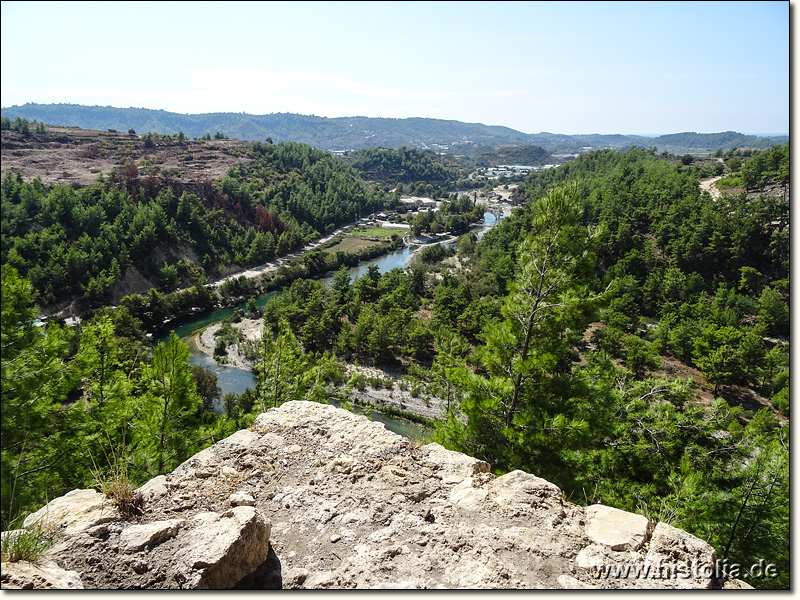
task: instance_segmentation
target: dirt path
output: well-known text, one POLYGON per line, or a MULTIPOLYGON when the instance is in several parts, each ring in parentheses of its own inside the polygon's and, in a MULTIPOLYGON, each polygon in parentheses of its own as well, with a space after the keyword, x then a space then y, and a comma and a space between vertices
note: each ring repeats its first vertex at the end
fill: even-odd
POLYGON ((721 194, 720 190, 716 187, 715 182, 723 178, 721 176, 717 176, 713 177, 700 180, 700 186, 701 190, 709 192, 713 199, 718 199, 721 194))
POLYGON ((247 278, 254 278, 278 269, 283 263, 291 259, 302 255, 318 247, 344 231, 352 225, 349 225, 339 228, 327 235, 315 241, 292 253, 259 266, 235 273, 208 284, 213 287, 218 286, 231 279, 237 279, 243 276, 247 278))

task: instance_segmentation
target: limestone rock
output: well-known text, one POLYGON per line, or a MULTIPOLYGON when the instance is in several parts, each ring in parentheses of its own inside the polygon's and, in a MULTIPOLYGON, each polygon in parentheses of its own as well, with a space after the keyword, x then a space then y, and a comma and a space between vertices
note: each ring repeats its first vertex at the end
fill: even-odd
POLYGON ((144 501, 146 501, 163 496, 167 493, 166 482, 167 478, 163 474, 152 479, 139 488, 139 491, 144 501))
POLYGON ((731 590, 743 589, 747 590, 752 589, 756 589, 751 586, 745 582, 738 579, 728 579, 723 583, 722 589, 731 590))
POLYGON ((119 553, 130 554, 140 551, 146 547, 159 544, 176 535, 180 526, 186 521, 182 519, 174 519, 166 521, 159 521, 151 523, 139 525, 133 525, 124 529, 120 534, 119 539, 119 553))
POLYGON ((232 505, 237 506, 255 506, 255 500, 250 494, 243 492, 238 492, 231 495, 230 500, 232 505))
POLYGON ((467 456, 463 454, 448 450, 435 442, 424 446, 424 456, 426 460, 433 468, 436 475, 446 484, 454 484, 459 483, 468 477, 482 473, 490 473, 490 465, 484 461, 467 456))
POLYGON ((609 546, 614 550, 622 550, 627 549, 638 550, 643 544, 646 538, 648 530, 648 521, 644 516, 597 504, 586 507, 586 534, 595 542, 609 546))
POLYGON ((25 590, 62 589, 73 590, 84 589, 79 574, 74 571, 66 571, 50 560, 43 559, 35 562, 22 561, 10 563, 2 563, 1 572, 2 589, 21 589, 25 590))
POLYGON ((450 501, 455 504, 463 508, 472 509, 478 509, 483 502, 488 498, 489 494, 488 490, 475 485, 476 481, 469 476, 453 488, 450 494, 450 501))
POLYGON ((73 535, 100 524, 120 520, 120 514, 113 504, 100 493, 94 490, 87 489, 83 490, 74 490, 59 498, 54 499, 44 507, 28 516, 23 523, 23 527, 27 528, 37 522, 42 521, 48 526, 53 526, 57 524, 64 536, 73 535))
POLYGON ((240 431, 195 455, 170 474, 153 479, 139 489, 145 501, 141 515, 128 522, 99 493, 82 489, 55 500, 30 519, 46 518, 62 536, 46 557, 63 569, 76 572, 86 589, 220 589, 315 588, 322 589, 473 588, 596 589, 703 588, 721 583, 698 577, 677 581, 656 578, 600 575, 608 566, 641 569, 664 561, 714 563, 713 548, 684 532, 659 523, 646 547, 647 523, 644 517, 601 506, 583 508, 567 501, 558 487, 530 473, 515 471, 496 478, 483 461, 431 444, 423 446, 385 430, 383 425, 332 406, 305 402, 290 402, 259 415, 250 429, 240 431))
POLYGON ((672 570, 671 576, 665 579, 665 587, 685 589, 711 588, 714 582, 716 555, 714 548, 706 542, 684 531, 662 522, 655 527, 650 542, 650 547, 645 561, 651 568, 666 572, 672 570))
POLYGON ((181 550, 174 555, 175 567, 170 577, 181 583, 181 587, 192 589, 223 589, 232 587, 246 576, 254 572, 267 558, 270 526, 253 507, 242 506, 233 509, 221 515, 205 514, 202 520, 202 527, 196 528, 183 537, 181 550))

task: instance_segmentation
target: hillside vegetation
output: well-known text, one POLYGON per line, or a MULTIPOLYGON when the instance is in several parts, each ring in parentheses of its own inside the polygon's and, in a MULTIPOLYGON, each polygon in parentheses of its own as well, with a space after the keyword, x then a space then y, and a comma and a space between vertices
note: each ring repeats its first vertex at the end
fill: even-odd
POLYGON ((395 150, 382 148, 367 148, 350 153, 345 157, 345 161, 351 164, 369 179, 386 184, 392 184, 401 183, 405 184, 421 182, 435 186, 450 187, 457 179, 463 166, 452 160, 430 151, 421 151, 403 147, 395 150))
MULTIPOLYGON (((160 169, 156 151, 148 155, 147 139, 128 141, 125 162, 90 185, 76 188, 61 184, 44 184, 38 177, 29 182, 7 170, 2 178, 2 263, 11 265, 32 282, 43 305, 77 299, 89 305, 105 302, 125 294, 125 279, 144 277, 152 286, 169 290, 202 283, 232 269, 261 264, 286 254, 344 222, 383 205, 383 194, 374 192, 355 171, 330 155, 298 143, 237 145, 237 161, 220 180, 189 180, 168 168, 160 169)), ((160 135, 151 145, 170 146, 189 156, 203 147, 160 135)))

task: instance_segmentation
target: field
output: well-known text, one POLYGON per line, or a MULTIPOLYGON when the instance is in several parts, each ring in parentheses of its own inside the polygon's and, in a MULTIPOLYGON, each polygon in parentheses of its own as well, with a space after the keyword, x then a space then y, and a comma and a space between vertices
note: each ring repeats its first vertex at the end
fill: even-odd
POLYGON ((333 254, 339 251, 351 253, 356 253, 373 246, 380 244, 382 242, 372 239, 366 239, 359 235, 345 234, 339 242, 335 245, 324 250, 327 252, 333 254))
POLYGON ((352 235, 363 238, 384 238, 388 239, 397 234, 402 235, 409 232, 408 230, 394 229, 386 229, 378 227, 359 227, 351 232, 352 235))

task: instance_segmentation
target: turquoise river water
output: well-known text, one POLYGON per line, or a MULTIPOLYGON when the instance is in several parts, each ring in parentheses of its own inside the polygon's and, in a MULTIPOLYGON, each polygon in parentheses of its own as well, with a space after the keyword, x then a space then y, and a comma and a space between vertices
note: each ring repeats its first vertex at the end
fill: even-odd
MULTIPOLYGON (((235 310, 246 307, 241 305, 220 309, 198 316, 192 315, 176 320, 168 331, 164 331, 155 339, 156 343, 165 341, 169 336, 169 331, 173 331, 190 346, 192 352, 191 363, 207 367, 215 373, 223 396, 230 392, 241 394, 247 389, 255 389, 256 379, 252 372, 235 367, 220 365, 211 357, 197 349, 192 339, 197 332, 234 314, 235 310)), ((365 274, 371 265, 376 265, 382 274, 396 268, 404 268, 410 256, 417 248, 412 246, 402 248, 383 256, 363 262, 350 270, 351 281, 365 274)), ((384 423, 388 429, 406 437, 426 438, 431 434, 429 428, 401 419, 397 419, 374 411, 367 415, 370 419, 384 423)), ((484 222, 472 230, 480 234, 496 224, 497 218, 492 212, 485 212, 484 222)), ((258 307, 263 308, 272 296, 280 293, 280 289, 257 297, 256 302, 258 307)), ((317 278, 327 286, 333 281, 334 273, 317 278)), ((363 412, 355 405, 352 412, 359 413, 363 412)))

